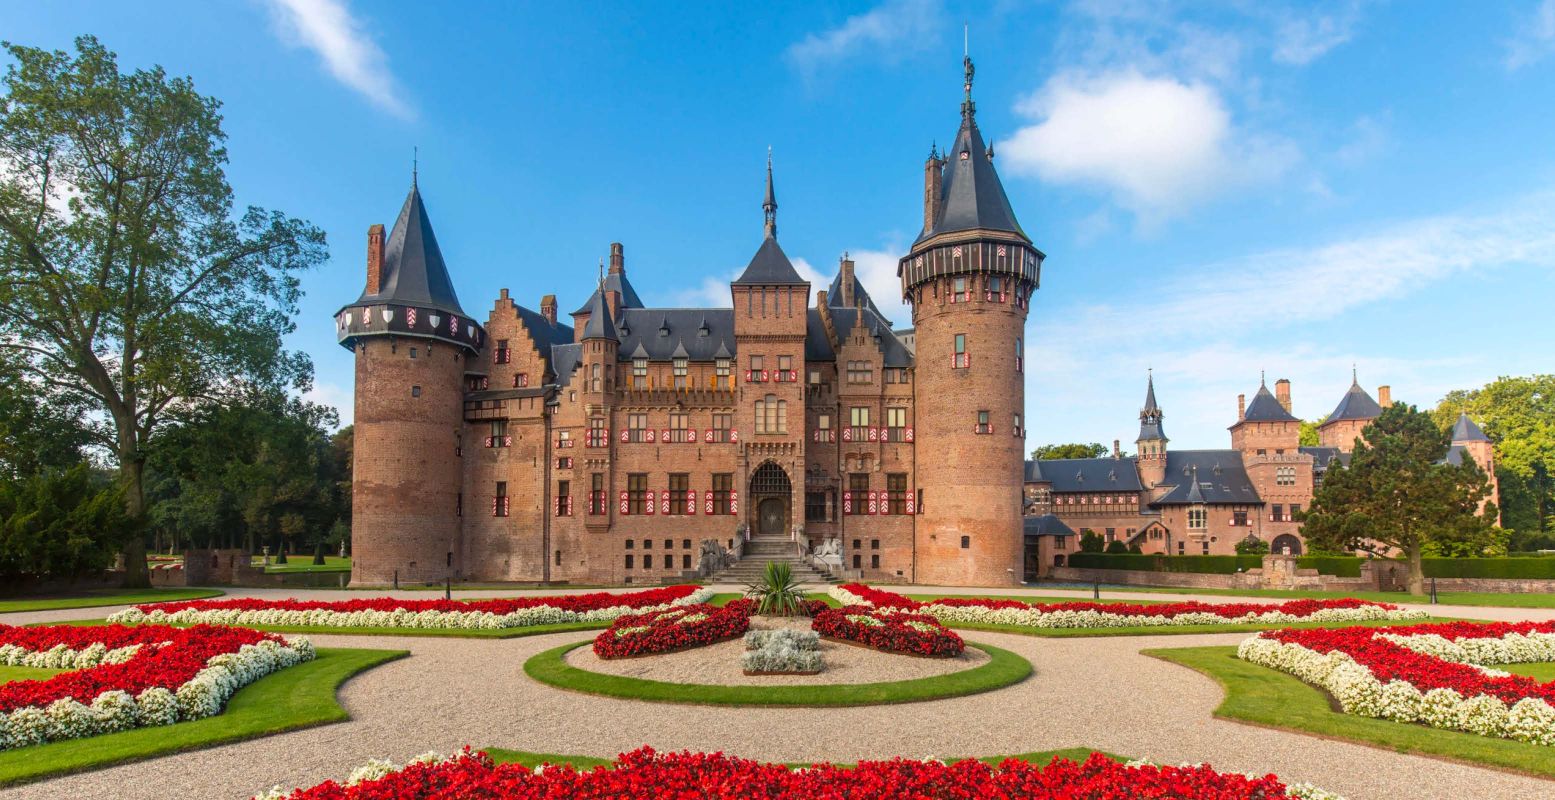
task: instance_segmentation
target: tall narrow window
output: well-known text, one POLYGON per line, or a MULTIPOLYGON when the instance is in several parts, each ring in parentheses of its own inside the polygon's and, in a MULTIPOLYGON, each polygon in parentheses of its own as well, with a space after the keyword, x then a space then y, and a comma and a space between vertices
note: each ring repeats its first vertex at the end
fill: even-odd
POLYGON ((1018 438, 1023 436, 1024 431, 1022 425, 1022 415, 1016 412, 1013 416, 1013 422, 1012 435, 1018 438))
POLYGON ((603 379, 602 381, 603 369, 601 364, 592 364, 590 371, 590 390, 593 392, 601 392, 603 389, 603 379))
POLYGON ((717 358, 715 362, 714 388, 733 388, 733 384, 731 375, 732 369, 731 359, 727 358, 717 358))
POLYGON ((969 299, 967 289, 967 279, 963 276, 959 276, 952 279, 952 291, 951 302, 956 303, 965 302, 969 299))
POLYGON ((907 513, 907 475, 903 473, 893 473, 887 475, 888 513, 894 515, 903 515, 907 513))
POLYGON ((757 434, 786 434, 786 401, 778 399, 776 395, 770 394, 755 403, 757 434))
POLYGON ((690 415, 686 413, 670 413, 669 418, 670 424, 668 441, 678 443, 694 441, 695 437, 690 428, 690 415))
POLYGON ((558 481, 556 497, 556 516, 572 516, 572 499, 570 489, 570 481, 565 480, 558 481))
POLYGON ((827 522, 826 509, 826 493, 817 491, 806 492, 805 501, 805 519, 809 522, 827 522))
POLYGON ((1024 353, 1023 346, 1023 337, 1016 337, 1015 342, 1015 368, 1017 372, 1023 372, 1024 353))
POLYGON ((503 481, 495 482, 495 489, 493 499, 493 516, 501 517, 505 517, 509 516, 509 498, 507 492, 507 482, 503 481))
POLYGON ((850 473, 848 477, 848 495, 845 499, 844 508, 846 514, 855 515, 863 515, 868 514, 869 475, 865 473, 850 473))
POLYGON ((906 408, 890 407, 885 410, 886 416, 886 437, 889 442, 903 442, 907 440, 906 433, 906 408))
POLYGON ((634 442, 643 442, 648 441, 648 417, 646 413, 634 413, 628 415, 628 436, 627 441, 634 442))
POLYGON ((751 355, 749 363, 750 365, 747 375, 747 381, 754 382, 761 382, 766 380, 767 376, 765 367, 764 356, 760 355, 751 355))
POLYGON ((687 499, 689 487, 689 475, 685 473, 674 473, 669 475, 669 487, 670 497, 669 510, 672 515, 684 515, 688 514, 687 499))
POLYGON ((688 359, 684 358, 674 358, 672 364, 674 388, 679 389, 684 389, 688 388, 688 359))
POLYGON ((969 355, 967 348, 966 334, 956 334, 954 337, 953 368, 965 368, 969 367, 969 355))
POLYGON ((628 477, 628 500, 627 509, 630 515, 640 515, 646 513, 646 503, 650 502, 647 497, 647 475, 643 473, 630 473, 628 477))
POLYGON ((778 358, 778 367, 775 379, 779 381, 793 381, 797 379, 797 373, 793 370, 792 361, 792 357, 787 355, 780 355, 778 358))
POLYGON ((819 414, 817 417, 816 428, 814 436, 815 441, 820 442, 833 442, 835 434, 831 426, 831 416, 828 414, 819 414))
POLYGON ((992 301, 996 301, 1001 303, 1006 302, 1006 284, 1004 280, 1001 276, 989 276, 987 285, 988 287, 985 293, 985 300, 992 301))
POLYGON ((976 433, 981 434, 991 434, 993 431, 990 412, 986 410, 981 410, 977 412, 977 420, 976 433))
POLYGON ((729 515, 733 513, 732 507, 733 475, 729 473, 712 474, 712 513, 718 515, 729 515))
POLYGON ((845 438, 849 441, 859 442, 869 440, 870 422, 870 407, 850 407, 850 427, 845 438))
POLYGON ((496 346, 493 353, 494 363, 501 364, 509 363, 511 358, 511 352, 509 346, 509 340, 503 339, 497 341, 496 346))
POLYGON ((589 515, 602 515, 607 513, 607 500, 603 473, 591 473, 589 515))
POLYGON ((716 413, 712 415, 713 425, 712 429, 713 441, 718 442, 727 442, 731 441, 731 437, 733 415, 726 413, 716 413))
POLYGON ((586 447, 605 447, 608 443, 608 431, 605 427, 605 420, 601 417, 593 417, 589 419, 586 440, 586 447))
POLYGON ((486 447, 504 447, 511 446, 511 437, 507 432, 507 420, 491 420, 489 430, 490 435, 486 439, 486 447))
POLYGON ((632 364, 632 381, 631 386, 635 389, 643 389, 648 388, 648 360, 645 358, 634 358, 632 364))

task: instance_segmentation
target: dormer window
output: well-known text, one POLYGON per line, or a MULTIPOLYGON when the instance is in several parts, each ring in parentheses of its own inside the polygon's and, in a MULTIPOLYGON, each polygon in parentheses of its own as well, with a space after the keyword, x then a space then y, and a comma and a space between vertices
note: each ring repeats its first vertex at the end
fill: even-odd
POLYGON ((632 364, 632 388, 647 388, 648 382, 648 360, 645 358, 634 358, 632 364))

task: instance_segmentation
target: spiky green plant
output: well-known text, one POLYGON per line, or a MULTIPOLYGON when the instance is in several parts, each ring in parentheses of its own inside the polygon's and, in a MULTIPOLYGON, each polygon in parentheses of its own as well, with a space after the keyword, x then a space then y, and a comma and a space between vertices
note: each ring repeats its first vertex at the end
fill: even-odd
POLYGON ((793 576, 791 566, 782 562, 767 562, 761 580, 746 585, 745 596, 755 600, 757 604, 756 613, 773 616, 793 616, 799 614, 804 600, 804 593, 793 576))

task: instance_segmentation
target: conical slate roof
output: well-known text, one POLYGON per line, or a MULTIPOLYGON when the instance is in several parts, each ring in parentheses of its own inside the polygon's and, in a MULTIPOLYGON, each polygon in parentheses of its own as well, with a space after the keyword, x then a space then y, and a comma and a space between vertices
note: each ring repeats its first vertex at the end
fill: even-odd
MULTIPOLYGON (((613 272, 607 274, 604 279, 604 291, 616 291, 620 297, 620 308, 640 308, 645 307, 632 285, 623 272, 613 272)), ((587 313, 592 301, 592 297, 573 313, 574 315, 587 313)), ((596 294, 600 291, 596 288, 596 294)))
POLYGON ((964 63, 966 74, 966 96, 962 108, 962 122, 952 147, 946 151, 939 210, 932 227, 924 230, 919 241, 941 234, 973 230, 989 230, 1010 232, 1030 241, 1017 220, 992 161, 992 154, 986 146, 975 121, 975 104, 971 101, 972 65, 969 57, 964 63))
POLYGON ((1299 421, 1291 413, 1287 411, 1279 401, 1268 389, 1266 384, 1262 384, 1252 400, 1245 409, 1244 420, 1251 422, 1284 421, 1299 421))
POLYGON ((767 169, 766 196, 763 205, 765 220, 765 239, 744 271, 732 284, 738 285, 805 285, 809 284, 797 272, 791 262, 777 242, 775 217, 777 207, 773 186, 770 154, 767 169))
POLYGON ((1460 412, 1460 416, 1454 424, 1451 434, 1451 441, 1454 443, 1474 441, 1490 441, 1488 437, 1482 430, 1466 413, 1460 412))
POLYGON ((382 256, 379 291, 375 294, 363 293, 357 304, 391 303, 437 309, 466 317, 458 300, 417 186, 414 182, 385 245, 382 256))
POLYGON ((1358 380, 1352 375, 1352 384, 1333 411, 1325 420, 1325 424, 1342 420, 1369 420, 1377 418, 1382 412, 1381 406, 1358 384, 1358 380))
POLYGON ((582 339, 605 339, 619 341, 618 334, 602 292, 597 290, 591 299, 588 309, 589 316, 584 329, 582 339))
POLYGON ((1157 403, 1153 385, 1153 374, 1147 378, 1147 395, 1140 415, 1141 427, 1136 442, 1155 440, 1169 441, 1164 432, 1162 421, 1163 414, 1157 403))
POLYGON ((1198 479, 1197 466, 1195 465, 1192 469, 1190 480, 1190 485, 1187 492, 1186 501, 1192 504, 1202 504, 1206 502, 1198 479))

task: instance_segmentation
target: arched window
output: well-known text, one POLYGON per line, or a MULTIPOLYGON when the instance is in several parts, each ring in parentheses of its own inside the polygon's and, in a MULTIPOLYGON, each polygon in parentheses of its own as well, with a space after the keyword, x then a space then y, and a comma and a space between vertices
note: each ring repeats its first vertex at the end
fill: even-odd
POLYGON ((756 430, 757 434, 786 434, 786 401, 778 399, 775 394, 769 394, 755 403, 756 430))

